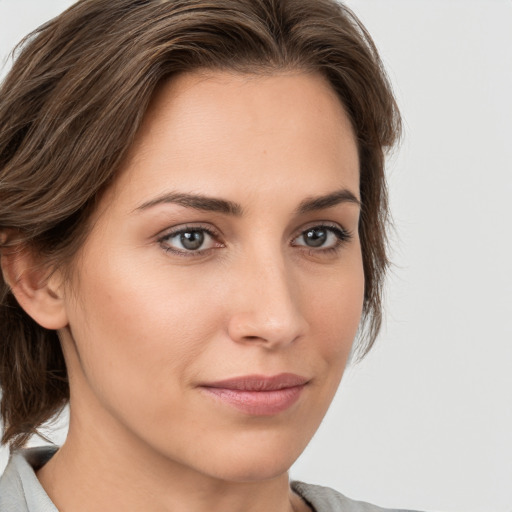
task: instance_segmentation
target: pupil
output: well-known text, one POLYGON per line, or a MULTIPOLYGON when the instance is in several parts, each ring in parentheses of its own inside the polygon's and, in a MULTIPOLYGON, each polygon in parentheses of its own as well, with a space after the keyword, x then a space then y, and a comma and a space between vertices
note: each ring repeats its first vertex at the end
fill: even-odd
POLYGON ((192 232, 181 233, 180 240, 184 248, 191 250, 195 250, 200 248, 204 241, 204 234, 199 231, 190 231, 192 232))
POLYGON ((316 247, 320 246, 324 244, 327 238, 327 234, 326 230, 317 228, 318 229, 312 229, 306 232, 304 236, 305 236, 305 240, 307 245, 312 247, 316 247))

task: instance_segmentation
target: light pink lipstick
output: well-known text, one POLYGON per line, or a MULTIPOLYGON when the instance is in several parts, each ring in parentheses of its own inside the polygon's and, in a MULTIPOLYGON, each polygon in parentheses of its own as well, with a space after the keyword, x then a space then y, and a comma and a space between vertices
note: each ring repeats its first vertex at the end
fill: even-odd
POLYGON ((291 373, 285 373, 269 377, 257 375, 251 375, 214 382, 201 385, 202 390, 213 397, 246 413, 252 415, 267 416, 274 415, 286 410, 296 403, 309 379, 291 373))

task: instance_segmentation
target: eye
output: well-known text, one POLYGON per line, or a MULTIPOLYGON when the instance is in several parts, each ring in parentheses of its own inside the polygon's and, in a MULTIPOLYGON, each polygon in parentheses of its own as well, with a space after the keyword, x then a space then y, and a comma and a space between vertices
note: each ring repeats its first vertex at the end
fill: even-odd
POLYGON ((172 252, 183 255, 199 254, 210 249, 217 247, 222 247, 223 245, 217 241, 216 234, 205 228, 199 227, 185 227, 166 234, 159 239, 159 242, 166 251, 172 252))
POLYGON ((345 242, 349 240, 351 236, 349 232, 337 226, 325 225, 321 225, 317 226, 313 226, 305 230, 297 237, 293 240, 292 244, 296 246, 302 246, 314 249, 328 250, 330 249, 335 250, 345 242))

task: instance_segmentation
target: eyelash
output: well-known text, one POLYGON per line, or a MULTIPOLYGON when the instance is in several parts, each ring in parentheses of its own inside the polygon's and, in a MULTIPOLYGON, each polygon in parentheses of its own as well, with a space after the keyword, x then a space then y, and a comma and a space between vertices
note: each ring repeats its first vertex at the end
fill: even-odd
POLYGON ((196 225, 192 226, 187 226, 181 227, 173 231, 167 233, 158 239, 158 242, 165 252, 175 254, 184 257, 195 257, 202 256, 214 249, 224 247, 224 244, 215 241, 216 246, 206 249, 200 249, 195 251, 191 250, 183 250, 174 248, 165 243, 169 240, 183 234, 194 232, 199 232, 206 233, 213 240, 217 240, 220 238, 220 234, 209 227, 201 225, 196 225))
POLYGON ((295 245, 293 246, 302 248, 310 255, 314 255, 319 253, 325 255, 334 255, 346 244, 354 237, 351 232, 335 224, 324 223, 322 224, 317 224, 311 225, 302 230, 298 236, 294 237, 293 241, 302 236, 303 237, 308 231, 317 230, 325 230, 331 233, 336 237, 336 241, 334 245, 330 247, 324 247, 316 248, 304 245, 295 245))
MULTIPOLYGON (((199 225, 181 227, 174 231, 168 232, 157 240, 165 252, 175 254, 181 257, 198 257, 203 256, 215 249, 225 247, 224 243, 217 241, 221 238, 221 234, 207 226, 199 225), (214 242, 215 246, 206 249, 190 250, 177 249, 167 244, 168 240, 181 235, 194 232, 206 233, 214 242)), ((331 247, 321 247, 317 248, 301 244, 290 244, 294 247, 299 247, 306 251, 309 255, 320 254, 333 254, 338 252, 342 246, 349 242, 353 236, 351 232, 337 225, 325 223, 321 224, 315 224, 307 227, 291 240, 293 241, 304 235, 309 231, 318 230, 325 230, 332 234, 336 237, 336 243, 331 247)))

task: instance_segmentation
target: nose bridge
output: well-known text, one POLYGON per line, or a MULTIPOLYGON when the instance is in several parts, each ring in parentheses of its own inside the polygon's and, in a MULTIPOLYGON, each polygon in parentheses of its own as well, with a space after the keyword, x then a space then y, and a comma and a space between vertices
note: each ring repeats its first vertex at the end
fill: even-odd
POLYGON ((254 251, 242 258, 238 276, 236 295, 238 299, 235 303, 230 320, 229 329, 231 337, 236 341, 259 341, 269 346, 291 343, 305 331, 305 324, 300 305, 298 293, 298 284, 294 279, 290 268, 286 263, 282 250, 275 248, 262 250, 254 251))

